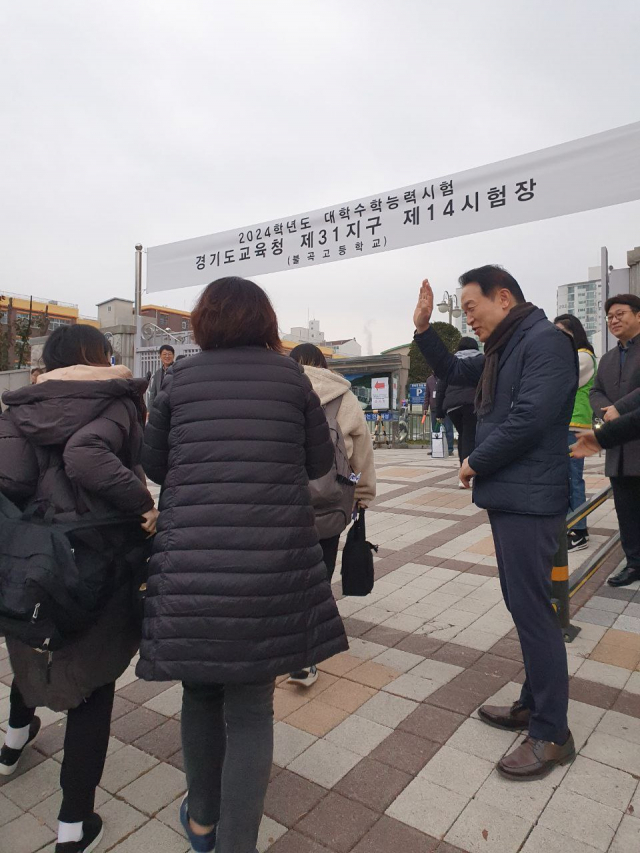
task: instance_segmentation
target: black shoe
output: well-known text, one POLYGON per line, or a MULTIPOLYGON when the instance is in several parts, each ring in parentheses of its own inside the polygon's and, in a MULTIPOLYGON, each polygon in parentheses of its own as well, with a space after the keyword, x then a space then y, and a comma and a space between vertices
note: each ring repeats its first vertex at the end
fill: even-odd
POLYGON ((14 749, 3 745, 0 751, 0 775, 5 776, 9 776, 13 774, 17 768, 24 750, 26 746, 33 742, 39 733, 41 725, 41 719, 35 715, 29 726, 29 735, 26 745, 21 749, 14 749))
POLYGON ((98 814, 93 813, 87 820, 83 821, 83 838, 79 841, 75 841, 62 843, 58 842, 55 847, 55 853, 89 853, 95 849, 101 841, 103 833, 103 824, 102 820, 98 814))
POLYGON ((581 531, 570 530, 568 534, 568 553, 586 549, 588 546, 588 535, 581 531))
POLYGON ((619 573, 609 578, 607 582, 609 586, 616 587, 625 586, 640 580, 640 567, 635 567, 625 566, 619 573))

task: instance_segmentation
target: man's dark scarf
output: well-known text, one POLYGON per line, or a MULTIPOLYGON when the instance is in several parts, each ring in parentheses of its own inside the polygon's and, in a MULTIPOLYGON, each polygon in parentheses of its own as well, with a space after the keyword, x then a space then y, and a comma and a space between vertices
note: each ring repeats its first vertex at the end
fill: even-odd
POLYGON ((500 357, 511 338, 525 318, 538 308, 531 303, 527 302, 517 304, 498 325, 486 340, 484 352, 485 358, 483 372, 476 391, 475 406, 477 415, 480 419, 493 411, 498 374, 498 369, 500 357))

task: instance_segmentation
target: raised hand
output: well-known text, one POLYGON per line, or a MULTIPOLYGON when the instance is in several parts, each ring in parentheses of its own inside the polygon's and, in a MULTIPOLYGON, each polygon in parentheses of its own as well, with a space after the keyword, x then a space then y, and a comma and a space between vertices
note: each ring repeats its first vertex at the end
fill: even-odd
POLYGON ((414 325, 418 333, 424 332, 428 329, 433 311, 434 301, 433 292, 428 280, 426 278, 422 283, 417 304, 413 317, 414 325))

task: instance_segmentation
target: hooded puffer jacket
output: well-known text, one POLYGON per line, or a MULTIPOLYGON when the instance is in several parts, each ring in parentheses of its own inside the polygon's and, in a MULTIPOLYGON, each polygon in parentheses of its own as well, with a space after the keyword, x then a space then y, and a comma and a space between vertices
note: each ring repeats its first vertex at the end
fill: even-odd
MULTIPOLYGON (((89 513, 102 518, 115 515, 140 516, 154 506, 138 461, 143 437, 136 406, 147 383, 133 380, 127 368, 91 367, 82 365, 51 372, 40 377, 38 384, 5 394, 2 401, 10 408, 0 417, 0 491, 22 508, 33 500, 55 507, 54 520, 69 521, 89 513)), ((46 706, 58 711, 75 707, 97 688, 120 677, 138 648, 139 630, 131 612, 131 587, 123 582, 100 612, 93 627, 73 643, 53 653, 51 659, 14 639, 6 638, 17 683, 26 702, 31 707, 46 706)), ((119 568, 110 564, 109 548, 122 546, 124 532, 108 529, 102 533, 105 550, 96 553, 90 569, 98 580, 111 570, 119 578, 119 568)))
POLYGON ((205 351, 175 364, 155 402, 145 434, 142 463, 149 478, 163 485, 158 528, 149 577, 138 675, 149 680, 183 680, 197 684, 263 681, 319 662, 349 647, 327 577, 315 527, 307 481, 329 472, 335 454, 323 411, 307 377, 294 360, 257 346, 205 351))

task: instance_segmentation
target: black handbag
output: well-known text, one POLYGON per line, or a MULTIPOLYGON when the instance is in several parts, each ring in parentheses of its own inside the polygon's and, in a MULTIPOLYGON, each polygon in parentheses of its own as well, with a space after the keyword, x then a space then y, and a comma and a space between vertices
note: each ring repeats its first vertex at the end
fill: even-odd
POLYGON ((360 509, 356 518, 347 535, 342 557, 342 590, 344 596, 366 596, 373 590, 374 582, 374 572, 373 551, 378 552, 378 546, 372 544, 366 540, 365 522, 365 509, 360 509))

